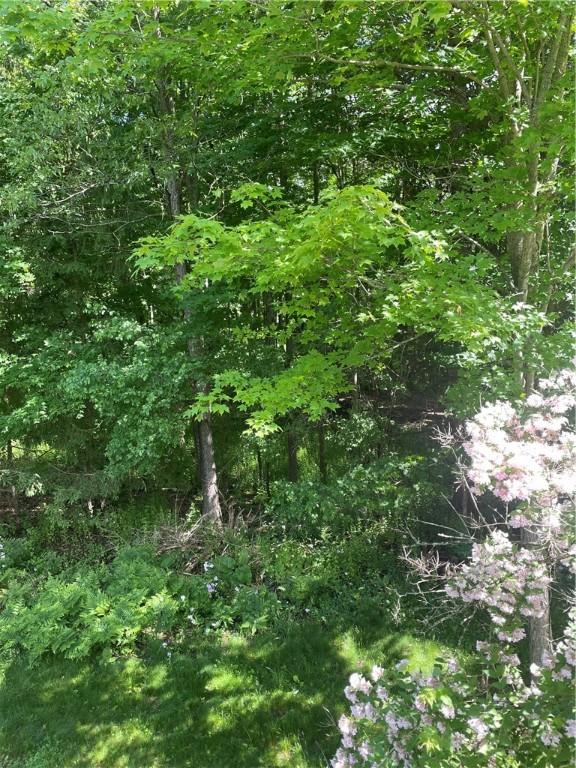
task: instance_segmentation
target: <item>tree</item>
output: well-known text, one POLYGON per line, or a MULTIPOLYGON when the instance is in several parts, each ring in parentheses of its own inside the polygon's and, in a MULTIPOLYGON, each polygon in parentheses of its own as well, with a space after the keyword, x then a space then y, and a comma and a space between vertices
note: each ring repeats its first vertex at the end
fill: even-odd
POLYGON ((316 424, 326 411, 336 409, 326 428, 349 418, 354 380, 356 412, 380 413, 431 393, 465 417, 489 391, 508 398, 571 353, 572 308, 567 297, 570 225, 568 141, 571 87, 564 32, 570 11, 562 4, 357 2, 161 4, 148 0, 54 5, 32 0, 2 7, 2 247, 10 254, 4 278, 10 285, 2 310, 2 440, 25 445, 31 469, 51 486, 86 492, 117 492, 167 472, 192 485, 194 463, 203 467, 206 506, 218 518, 213 450, 222 462, 243 452, 239 436, 245 425, 262 433, 292 425, 302 447, 316 437, 316 424), (543 253, 531 257, 528 299, 521 302, 506 244, 516 239, 543 253), (148 236, 163 247, 162 269, 133 273, 130 257, 134 243, 148 236), (34 451, 44 441, 53 447, 65 475, 35 462, 34 451), (536 200, 528 190, 537 163, 536 200), (530 88, 535 112, 531 118, 526 93, 530 88), (502 91, 516 88, 514 99, 506 101, 502 91))

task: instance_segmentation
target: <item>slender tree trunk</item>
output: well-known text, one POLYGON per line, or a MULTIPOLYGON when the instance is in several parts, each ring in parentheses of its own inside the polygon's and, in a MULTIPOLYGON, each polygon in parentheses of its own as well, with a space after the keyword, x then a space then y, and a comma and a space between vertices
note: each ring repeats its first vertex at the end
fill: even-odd
MULTIPOLYGON (((545 651, 550 651, 552 647, 552 634, 550 610, 550 586, 544 586, 541 591, 541 598, 544 609, 541 616, 529 618, 528 627, 529 656, 530 662, 540 666, 545 651)), ((537 531, 530 528, 523 528, 521 532, 521 539, 523 547, 535 549, 542 545, 541 538, 537 531)), ((528 396, 531 392, 533 387, 534 372, 524 360, 524 379, 525 391, 528 396)))
MULTIPOLYGON (((288 480, 291 482, 297 482, 299 477, 299 473, 297 453, 298 445, 297 437, 294 430, 294 417, 288 416, 286 420, 286 436, 288 467, 288 480)), ((285 346, 285 358, 284 365, 287 370, 292 364, 294 357, 294 340, 292 336, 288 336, 285 346)))
MULTIPOLYGON (((551 650, 552 646, 552 639, 550 609, 550 591, 549 587, 544 587, 541 591, 541 595, 542 603, 544 608, 542 616, 529 618, 528 625, 529 656, 530 662, 541 666, 544 653, 551 650)), ((538 533, 529 528, 523 528, 521 533, 522 543, 525 547, 535 549, 540 545, 540 539, 538 533)))
MULTIPOLYGON (((204 413, 200 419, 195 439, 199 465, 203 499, 202 504, 203 514, 209 517, 218 527, 222 527, 222 513, 220 503, 211 426, 209 413, 204 413)), ((181 168, 179 173, 172 171, 165 181, 165 186, 168 208, 171 218, 175 219, 183 213, 182 196, 182 186, 186 187, 189 207, 193 209, 197 207, 199 196, 197 173, 193 170, 189 172, 183 169, 188 165, 180 162, 174 134, 168 123, 163 135, 163 150, 168 166, 181 168)), ((173 117, 176 111, 174 99, 161 76, 158 81, 156 94, 158 111, 162 116, 173 117)), ((197 358, 202 347, 201 339, 190 338, 188 342, 188 352, 193 359, 197 358)), ((177 281, 181 283, 186 277, 186 264, 178 264, 175 269, 177 281)), ((195 381, 193 387, 196 394, 207 391, 208 386, 205 382, 195 381)), ((158 5, 153 7, 153 18, 159 22, 162 8, 158 5)), ((159 25, 155 33, 159 39, 163 35, 159 25)), ((194 153, 198 147, 198 138, 191 146, 194 153)), ((183 314, 187 321, 190 317, 190 311, 186 309, 183 314)), ((198 100, 195 106, 196 118, 198 114, 198 100)))
POLYGON ((202 417, 199 424, 199 428, 201 452, 200 462, 201 466, 202 488, 203 497, 202 510, 203 514, 211 519, 218 527, 222 527, 222 513, 220 504, 218 483, 213 442, 213 437, 209 414, 205 413, 202 417))
POLYGON ((291 482, 298 482, 299 476, 299 471, 297 453, 298 445, 296 436, 291 426, 290 426, 286 434, 287 442, 288 468, 288 480, 291 482))
MULTIPOLYGON (((201 417, 198 424, 196 440, 202 490, 202 513, 213 521, 218 527, 222 527, 222 512, 220 502, 212 432, 209 413, 205 413, 201 417)), ((179 216, 182 209, 180 181, 174 176, 167 180, 166 185, 167 194, 172 218, 179 216)), ((188 342, 188 352, 192 358, 196 358, 200 350, 200 343, 198 339, 190 338, 188 342)), ((186 264, 177 264, 176 269, 176 280, 181 283, 186 277, 186 264)), ((208 385, 197 380, 193 385, 196 393, 206 392, 208 385)), ((184 311, 185 319, 189 319, 190 315, 189 309, 184 311)))
MULTIPOLYGON (((12 512, 16 515, 18 512, 18 495, 16 487, 13 483, 10 487, 10 493, 12 500, 12 512)), ((6 445, 6 463, 8 467, 11 467, 13 460, 13 450, 12 441, 8 438, 6 445)))
POLYGON ((507 250, 514 284, 517 290, 519 300, 523 302, 527 301, 529 286, 529 280, 532 266, 538 256, 534 251, 534 238, 533 233, 518 231, 513 231, 507 234, 507 250))
POLYGON ((313 205, 319 205, 320 187, 319 163, 316 160, 313 165, 313 205))
POLYGON ((196 459, 196 474, 198 483, 202 486, 202 467, 201 448, 200 431, 200 427, 199 423, 195 421, 193 427, 193 436, 195 449, 196 459))
POLYGON ((257 486, 258 490, 262 488, 264 484, 264 472, 263 468, 262 455, 259 446, 256 446, 256 454, 258 473, 257 482, 257 486))
POLYGON ((360 410, 360 388, 359 383, 358 372, 354 371, 352 378, 353 387, 352 396, 352 408, 353 412, 358 413, 360 410))
POLYGON ((325 447, 325 426, 323 421, 320 421, 318 427, 318 454, 319 470, 322 483, 328 483, 328 472, 325 447))

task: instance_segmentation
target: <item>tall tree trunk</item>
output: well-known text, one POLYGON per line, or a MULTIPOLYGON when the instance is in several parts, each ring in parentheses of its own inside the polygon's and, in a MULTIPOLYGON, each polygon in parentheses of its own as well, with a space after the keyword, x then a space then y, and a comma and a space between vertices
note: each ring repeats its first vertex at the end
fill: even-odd
POLYGON ((319 205, 320 187, 319 163, 316 160, 313 165, 313 205, 319 205))
MULTIPOLYGON (((297 453, 298 445, 297 437, 294 430, 294 422, 292 416, 288 416, 286 421, 287 425, 286 430, 287 454, 288 462, 288 480, 291 482, 297 482, 299 477, 299 473, 297 453)), ((286 341, 285 348, 285 360, 284 364, 286 369, 289 369, 292 364, 294 357, 294 341, 293 336, 289 335, 286 341)))
POLYGON ((264 461, 263 469, 264 485, 267 499, 270 499, 271 494, 270 483, 270 463, 267 457, 264 461))
MULTIPOLYGON (((222 527, 222 512, 220 502, 212 431, 209 413, 204 413, 199 420, 197 435, 197 448, 202 490, 202 514, 211 519, 218 527, 222 527)), ((174 175, 165 182, 171 217, 175 218, 180 215, 182 208, 180 181, 174 175)), ((188 352, 192 358, 196 358, 200 351, 201 342, 195 338, 190 338, 188 342, 188 352)), ((176 269, 176 278, 178 282, 182 282, 186 275, 186 264, 177 264, 176 269)), ((194 384, 195 393, 207 392, 208 384, 197 380, 194 384)), ((190 319, 190 310, 186 309, 184 313, 185 319, 190 319)))
MULTIPOLYGON (((218 527, 222 527, 222 512, 220 502, 212 433, 209 412, 201 416, 195 437, 197 457, 202 490, 202 513, 213 521, 218 527)), ((165 189, 168 208, 171 218, 175 219, 182 214, 182 186, 186 188, 189 208, 193 209, 197 207, 199 197, 198 177, 193 164, 191 172, 184 169, 190 165, 180 161, 174 133, 168 121, 162 137, 163 152, 169 168, 180 168, 180 172, 172 171, 165 181, 165 189)), ((169 118, 174 117, 176 111, 174 99, 161 75, 156 83, 156 92, 157 108, 160 115, 169 118)), ((188 342, 188 352, 193 359, 198 358, 202 345, 202 339, 190 338, 188 342)), ((186 264, 178 264, 175 269, 176 279, 180 284, 186 277, 186 264)), ((209 384, 198 380, 193 383, 194 394, 206 392, 209 384)), ((152 8, 153 18, 159 23, 162 8, 158 5, 152 8)), ((158 38, 163 37, 160 24, 155 32, 158 38)), ((184 316, 187 321, 190 317, 190 309, 184 309, 184 316)), ((198 146, 198 137, 191 146, 194 153, 198 146)), ((197 119, 199 105, 196 101, 194 112, 197 119)))
POLYGON ((358 372, 354 371, 352 378, 353 389, 352 392, 352 409, 354 413, 358 413, 360 410, 360 390, 358 372))
MULTIPOLYGON (((15 516, 18 512, 18 493, 15 485, 13 483, 10 487, 10 493, 12 501, 12 511, 15 516)), ((12 441, 8 438, 6 445, 6 464, 9 469, 12 465, 13 459, 13 448, 12 441)))
POLYGON ((258 445, 256 447, 256 454, 258 474, 257 479, 257 490, 259 490, 263 487, 264 483, 264 471, 263 467, 262 454, 260 449, 258 445))
MULTIPOLYGON (((550 610, 550 586, 544 586, 541 590, 541 598, 544 609, 541 616, 529 618, 528 627, 529 657, 531 663, 541 665, 544 652, 552 649, 552 634, 550 610)), ((541 537, 537 531, 529 527, 522 529, 521 534, 522 545, 527 548, 537 549, 542 544, 541 537)), ((530 366, 524 360, 524 380, 525 391, 528 396, 532 392, 534 374, 530 366)))
POLYGON ((195 420, 193 427, 193 435, 196 458, 196 474, 198 483, 202 486, 202 467, 201 448, 200 431, 200 427, 199 423, 195 420))
POLYGON ((203 414, 199 424, 199 431, 201 451, 200 461, 201 465, 202 492, 203 496, 202 509, 203 514, 211 519, 218 527, 222 527, 222 514, 219 495, 218 481, 216 467, 213 441, 213 437, 209 413, 203 414))
POLYGON ((528 295, 530 273, 538 255, 535 251, 535 239, 533 233, 520 231, 513 231, 508 233, 507 238, 507 250, 514 284, 520 301, 526 302, 528 295))

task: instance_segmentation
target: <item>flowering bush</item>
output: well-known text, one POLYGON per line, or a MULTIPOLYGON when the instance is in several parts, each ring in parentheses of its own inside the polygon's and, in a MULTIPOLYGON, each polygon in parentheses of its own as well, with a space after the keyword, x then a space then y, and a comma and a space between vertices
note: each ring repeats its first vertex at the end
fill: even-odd
POLYGON ((561 527, 562 511, 572 508, 572 498, 576 492, 576 435, 569 427, 567 412, 576 405, 576 370, 563 370, 540 384, 540 391, 529 396, 522 408, 515 408, 510 403, 498 402, 485 406, 467 425, 469 440, 463 444, 472 464, 467 473, 473 484, 472 491, 478 495, 488 490, 505 502, 523 502, 508 519, 509 526, 517 528, 532 524, 540 527, 551 537, 558 540, 561 527))
POLYGON ((532 577, 539 578, 541 563, 529 563, 524 552, 516 551, 506 535, 496 530, 483 544, 476 546, 470 564, 446 588, 464 599, 485 604, 496 621, 496 635, 492 640, 477 642, 478 656, 466 671, 454 659, 440 660, 430 676, 408 671, 406 661, 400 662, 391 672, 373 667, 370 680, 358 674, 351 675, 345 694, 350 703, 350 714, 342 716, 339 722, 342 738, 341 746, 332 762, 333 768, 352 766, 399 766, 417 768, 481 768, 520 768, 529 764, 559 768, 570 764, 576 730, 573 702, 574 667, 576 663, 576 612, 572 612, 565 635, 552 652, 546 655, 541 667, 532 666, 532 683, 526 684, 519 670, 520 661, 514 646, 526 636, 520 624, 523 612, 539 610, 530 599, 532 577))
POLYGON ((374 666, 370 679, 354 673, 344 693, 350 703, 350 714, 340 717, 341 745, 331 764, 333 768, 352 766, 419 768, 519 768, 529 765, 557 768, 573 764, 576 727, 573 690, 576 659, 576 610, 572 608, 563 637, 543 655, 540 664, 531 664, 529 685, 521 674, 517 646, 526 636, 524 622, 542 617, 547 611, 545 596, 550 584, 549 559, 551 550, 575 574, 575 548, 570 546, 570 532, 565 524, 576 487, 576 441, 565 414, 575 405, 576 371, 563 371, 542 383, 541 392, 528 397, 523 411, 503 402, 485 406, 467 426, 469 440, 464 447, 472 463, 468 473, 477 494, 490 490, 503 501, 520 503, 508 519, 511 527, 526 527, 538 532, 540 546, 523 550, 505 532, 495 529, 473 547, 471 559, 445 585, 447 596, 485 607, 495 627, 489 639, 476 643, 477 657, 463 670, 455 659, 439 660, 430 676, 408 671, 405 660, 389 672, 374 666))

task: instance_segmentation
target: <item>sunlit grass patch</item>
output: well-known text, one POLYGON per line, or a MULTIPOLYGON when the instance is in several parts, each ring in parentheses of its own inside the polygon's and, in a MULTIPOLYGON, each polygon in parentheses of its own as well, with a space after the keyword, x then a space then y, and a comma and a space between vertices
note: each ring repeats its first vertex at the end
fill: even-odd
POLYGON ((5 670, 0 689, 0 755, 2 768, 239 768, 324 768, 336 748, 338 737, 335 722, 346 707, 342 691, 350 672, 370 668, 371 664, 392 665, 405 656, 413 668, 430 669, 441 646, 407 634, 390 633, 383 616, 375 612, 347 631, 312 622, 290 625, 284 633, 272 632, 250 639, 227 636, 207 641, 200 647, 181 648, 169 658, 153 655, 148 659, 131 659, 108 664, 72 662, 46 659, 33 669, 18 661, 5 670))

